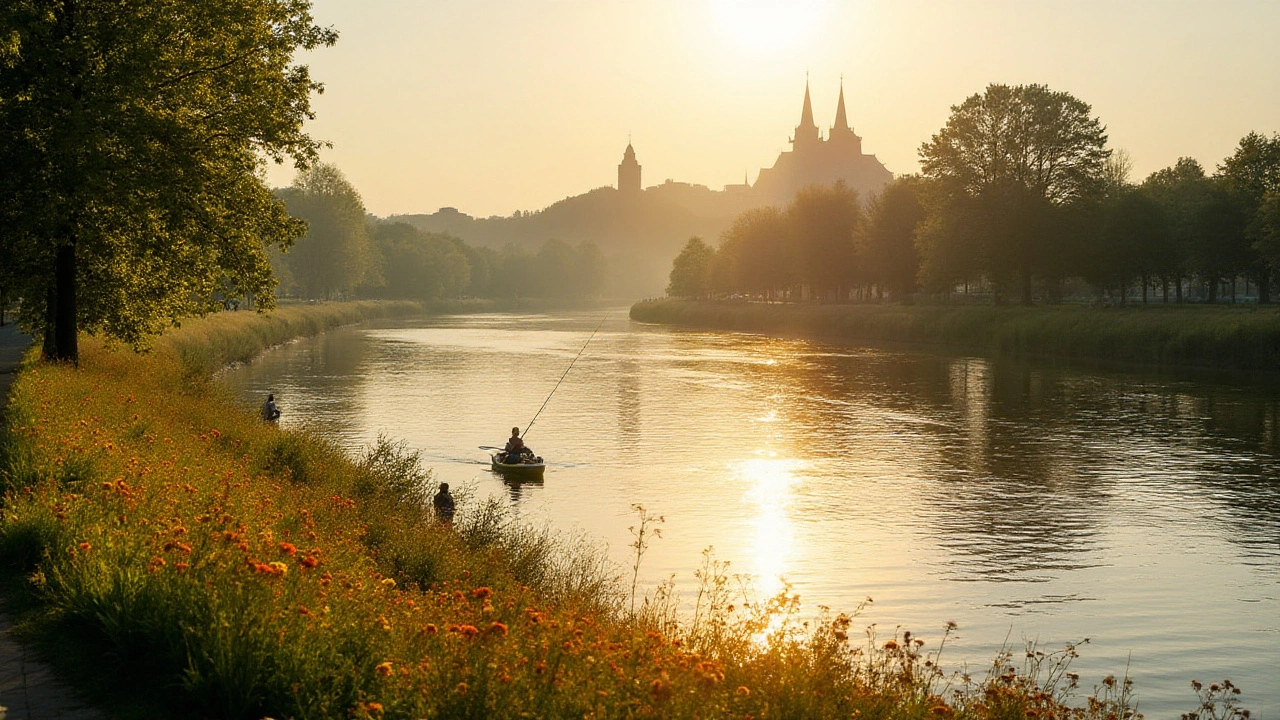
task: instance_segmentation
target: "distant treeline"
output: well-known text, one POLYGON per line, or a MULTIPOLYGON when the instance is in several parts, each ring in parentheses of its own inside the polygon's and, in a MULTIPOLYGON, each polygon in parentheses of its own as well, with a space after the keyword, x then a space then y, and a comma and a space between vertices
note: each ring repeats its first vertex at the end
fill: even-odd
POLYGON ((460 297, 581 299, 600 295, 606 274, 606 264, 597 246, 586 242, 573 246, 558 240, 547 240, 535 253, 511 244, 500 250, 472 246, 449 234, 426 232, 406 223, 380 219, 366 213, 359 193, 333 165, 320 164, 300 174, 291 187, 277 190, 291 215, 307 222, 307 234, 286 252, 272 251, 271 262, 280 295, 312 299, 367 298, 433 300, 460 297))
POLYGON ((673 264, 667 293, 672 296, 747 295, 766 299, 819 300, 945 298, 957 292, 982 292, 997 302, 1091 298, 1120 304, 1157 295, 1162 302, 1236 300, 1244 288, 1255 289, 1258 302, 1269 303, 1271 283, 1280 269, 1280 137, 1249 133, 1210 176, 1195 159, 1183 158, 1136 184, 1129 181, 1130 162, 1126 152, 1107 149, 1105 129, 1082 100, 1041 86, 992 85, 953 108, 946 126, 921 146, 922 175, 899 178, 866 202, 842 185, 803 189, 788 207, 753 209, 739 216, 714 249, 698 238, 690 239, 673 264))

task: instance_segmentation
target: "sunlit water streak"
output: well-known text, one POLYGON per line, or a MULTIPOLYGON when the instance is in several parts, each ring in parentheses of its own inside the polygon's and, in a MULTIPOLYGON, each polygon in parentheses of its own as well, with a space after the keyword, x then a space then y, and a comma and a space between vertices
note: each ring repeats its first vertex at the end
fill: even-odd
POLYGON ((859 619, 885 636, 901 625, 936 642, 945 620, 961 624, 949 658, 982 666, 1007 638, 1018 647, 1025 637, 1051 647, 1090 636, 1078 666, 1087 685, 1129 663, 1148 717, 1175 717, 1195 705, 1187 683, 1232 678, 1245 688, 1246 705, 1263 718, 1280 718, 1280 404, 1274 385, 1223 385, 1128 372, 1090 371, 950 355, 851 348, 741 334, 696 332, 633 324, 619 311, 607 321, 528 435, 528 443, 552 463, 543 482, 508 485, 487 471, 480 445, 501 444, 513 424, 525 425, 600 319, 600 314, 480 315, 440 318, 412 327, 350 328, 284 346, 225 377, 247 404, 275 391, 287 425, 314 425, 354 450, 384 432, 419 449, 440 479, 503 495, 527 517, 563 528, 580 528, 609 546, 612 558, 627 566, 634 502, 666 517, 664 537, 651 544, 642 572, 650 584, 673 574, 689 595, 706 546, 768 594, 790 581, 809 607, 853 608, 868 595, 876 601, 859 619))

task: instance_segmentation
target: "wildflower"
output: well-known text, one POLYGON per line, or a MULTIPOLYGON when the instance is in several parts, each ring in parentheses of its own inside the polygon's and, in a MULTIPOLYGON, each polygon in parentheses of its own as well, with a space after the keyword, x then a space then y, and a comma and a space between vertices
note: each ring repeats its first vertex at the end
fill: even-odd
POLYGON ((280 550, 284 553, 290 556, 296 556, 297 552, 297 548, 293 544, 286 542, 280 542, 279 545, 280 550))
POLYGON ((496 634, 505 637, 508 635, 508 627, 506 624, 499 622, 494 622, 490 625, 489 632, 492 634, 496 634))
POLYGON ((381 585, 390 589, 396 588, 396 581, 391 578, 386 578, 381 581, 381 585))
POLYGON ((179 574, 185 573, 189 568, 190 566, 187 562, 179 562, 175 563, 175 568, 179 574))
POLYGON ((459 625, 457 629, 458 634, 468 638, 472 638, 479 634, 479 630, 473 625, 459 625))
POLYGON ((379 623, 384 631, 391 631, 391 626, 388 620, 384 615, 380 615, 378 618, 379 623))
POLYGON ((92 545, 88 542, 80 542, 79 547, 80 551, 86 553, 92 549, 92 545))
POLYGON ((384 708, 381 703, 373 702, 366 703, 362 703, 361 708, 370 715, 374 717, 381 717, 384 712, 384 708))
POLYGON ((271 568, 276 571, 274 574, 283 575, 288 571, 288 567, 285 563, 277 561, 272 562, 268 563, 271 568))
POLYGON ((163 558, 157 556, 152 558, 148 566, 148 572, 152 573, 156 572, 167 564, 163 558))
POLYGON ((745 686, 740 686, 735 690, 735 694, 746 697, 750 695, 750 689, 745 686))
POLYGON ((497 679, 503 683, 509 683, 512 681, 512 677, 508 673, 504 673, 497 679))
POLYGON ((891 640, 884 643, 884 649, 887 651, 893 651, 899 648, 898 642, 891 640))
POLYGON ((307 568, 314 568, 318 566, 319 562, 318 558, 313 555, 307 555, 299 561, 301 565, 307 568))
POLYGON ((456 686, 455 691, 459 694, 464 695, 469 692, 469 685, 465 682, 461 682, 456 686))
POLYGON ((427 624, 423 629, 423 633, 430 635, 436 635, 439 631, 438 627, 434 624, 427 624))
POLYGON ((958 625, 955 621, 947 621, 945 625, 945 631, 953 631, 957 629, 958 625))
POLYGON ((473 590, 471 594, 472 598, 483 599, 489 598, 492 594, 492 590, 488 587, 480 587, 473 590))
POLYGON ((311 618, 314 617, 314 613, 304 606, 300 605, 298 608, 298 613, 303 616, 311 618))
POLYGON ((382 677, 390 677, 393 672, 392 662, 386 661, 377 665, 375 669, 378 675, 382 677))

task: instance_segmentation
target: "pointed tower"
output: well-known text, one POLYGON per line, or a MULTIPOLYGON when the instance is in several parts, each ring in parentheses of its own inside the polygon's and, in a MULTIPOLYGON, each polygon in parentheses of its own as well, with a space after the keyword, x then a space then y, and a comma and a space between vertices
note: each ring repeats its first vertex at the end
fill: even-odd
POLYGON ((834 148, 846 149, 850 148, 861 154, 861 138, 854 133, 848 123, 843 92, 843 79, 841 78, 839 97, 834 126, 831 129, 828 138, 834 148))
POLYGON ((800 123, 796 128, 792 142, 794 150, 800 151, 818 146, 821 140, 818 128, 813 119, 808 79, 806 77, 806 86, 800 123))
POLYGON ((636 159, 635 152, 630 142, 625 150, 622 162, 618 165, 618 190, 625 194, 638 194, 641 190, 641 168, 636 159))

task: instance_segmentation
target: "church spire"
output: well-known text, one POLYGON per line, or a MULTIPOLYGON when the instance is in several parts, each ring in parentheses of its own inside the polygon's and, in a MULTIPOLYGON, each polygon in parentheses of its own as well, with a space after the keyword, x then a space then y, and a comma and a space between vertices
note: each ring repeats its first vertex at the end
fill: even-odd
POLYGON ((833 131, 850 129, 847 121, 844 96, 843 91, 843 79, 841 75, 840 90, 838 104, 833 131))
POLYGON ((798 129, 816 128, 813 118, 813 114, 811 104, 808 78, 806 75, 806 86, 803 104, 802 115, 798 129))
POLYGON ((819 146, 821 142, 820 131, 814 122, 809 87, 808 78, 806 74, 806 84, 804 100, 800 123, 796 128, 792 141, 794 149, 810 148, 819 146))

